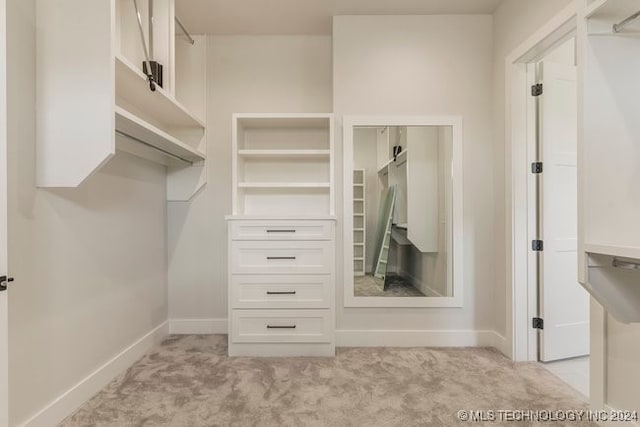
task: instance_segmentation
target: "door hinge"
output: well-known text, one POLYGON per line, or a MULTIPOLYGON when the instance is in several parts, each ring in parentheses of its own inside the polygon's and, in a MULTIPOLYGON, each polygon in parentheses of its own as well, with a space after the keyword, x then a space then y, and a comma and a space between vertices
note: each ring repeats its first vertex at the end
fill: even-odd
POLYGON ((535 251, 543 251, 544 249, 544 244, 542 240, 532 240, 532 250, 535 251))
POLYGON ((531 165, 531 172, 534 174, 539 174, 543 172, 543 162, 533 162, 531 165))
POLYGON ((544 322, 542 318, 534 317, 532 320, 532 328, 537 329, 543 330, 544 328, 544 322))
POLYGON ((531 90, 531 95, 535 97, 539 96, 543 94, 543 84, 541 83, 536 84, 532 85, 531 90))
POLYGON ((14 277, 0 276, 0 291, 6 291, 7 289, 7 284, 14 281, 14 277))

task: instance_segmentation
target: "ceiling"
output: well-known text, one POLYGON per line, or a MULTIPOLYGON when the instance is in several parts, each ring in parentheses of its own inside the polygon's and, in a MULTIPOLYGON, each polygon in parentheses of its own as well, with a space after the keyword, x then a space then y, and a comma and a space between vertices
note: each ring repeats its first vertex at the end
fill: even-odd
POLYGON ((176 0, 176 14, 191 34, 246 35, 331 34, 331 17, 337 15, 378 15, 441 14, 492 14, 502 0, 176 0))

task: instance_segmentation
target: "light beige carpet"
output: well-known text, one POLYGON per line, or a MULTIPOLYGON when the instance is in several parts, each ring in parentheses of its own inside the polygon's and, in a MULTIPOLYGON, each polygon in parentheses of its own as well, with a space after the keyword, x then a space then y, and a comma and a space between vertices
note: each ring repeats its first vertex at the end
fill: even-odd
POLYGON ((387 276, 387 280, 390 280, 385 291, 383 280, 368 274, 363 276, 354 276, 354 296, 374 296, 397 297, 408 297, 415 296, 424 297, 424 294, 409 283, 398 276, 387 276))
MULTIPOLYGON (((587 409, 579 395, 546 370, 534 363, 514 364, 494 350, 481 348, 445 349, 415 348, 339 348, 335 358, 227 358, 226 353, 226 335, 171 336, 63 422, 63 426, 445 426, 458 424, 458 410, 587 409)), ((572 423, 573 427, 590 423, 572 423)), ((518 426, 533 425, 522 421, 518 426)))

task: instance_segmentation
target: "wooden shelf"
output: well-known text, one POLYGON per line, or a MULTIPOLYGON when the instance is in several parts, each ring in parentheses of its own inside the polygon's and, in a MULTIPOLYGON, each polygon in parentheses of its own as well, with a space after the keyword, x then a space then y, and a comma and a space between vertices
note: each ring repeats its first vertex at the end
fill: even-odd
POLYGON ((151 92, 145 75, 124 57, 117 55, 115 59, 116 67, 116 103, 120 100, 133 107, 148 114, 159 122, 171 128, 196 128, 204 130, 205 126, 204 122, 192 114, 171 95, 158 86, 155 92, 151 92))
POLYGON ((124 134, 137 141, 154 148, 170 156, 174 156, 187 162, 194 163, 205 159, 205 155, 174 137, 148 123, 131 113, 120 107, 115 106, 115 121, 116 131, 124 134))
POLYGON ((330 158, 330 150, 326 149, 315 150, 309 149, 308 150, 302 149, 299 150, 295 149, 242 149, 238 151, 238 156, 248 158, 248 157, 265 158, 279 157, 288 158, 300 158, 311 157, 330 158))
POLYGON ((237 184, 239 188, 245 188, 284 189, 291 188, 289 189, 297 188, 306 189, 319 188, 323 188, 330 189, 330 183, 326 182, 314 183, 303 183, 299 182, 285 183, 259 182, 242 182, 237 184))

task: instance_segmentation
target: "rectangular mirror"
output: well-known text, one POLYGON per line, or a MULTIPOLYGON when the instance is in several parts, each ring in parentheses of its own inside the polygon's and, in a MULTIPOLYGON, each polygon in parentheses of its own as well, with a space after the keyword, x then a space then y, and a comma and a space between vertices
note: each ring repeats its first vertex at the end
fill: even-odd
POLYGON ((368 307, 462 307, 462 192, 461 141, 462 119, 457 117, 345 117, 343 122, 344 164, 344 178, 345 306, 368 307))

